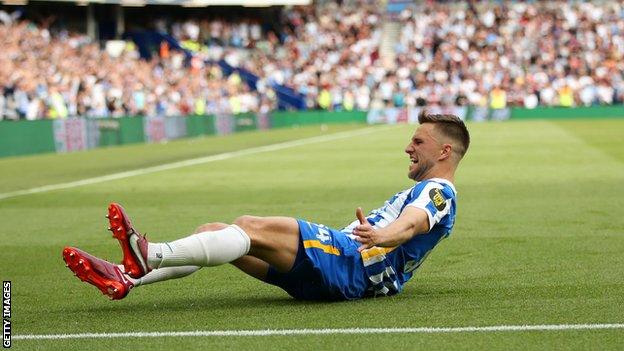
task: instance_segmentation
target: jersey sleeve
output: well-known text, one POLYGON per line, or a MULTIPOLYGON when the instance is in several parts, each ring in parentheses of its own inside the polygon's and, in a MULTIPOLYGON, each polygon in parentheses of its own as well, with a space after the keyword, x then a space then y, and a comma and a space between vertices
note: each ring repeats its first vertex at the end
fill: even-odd
POLYGON ((347 226, 342 229, 341 232, 343 232, 347 234, 351 234, 355 228, 360 223, 359 220, 355 220, 352 222, 347 226))
POLYGON ((431 230, 435 224, 439 223, 442 219, 450 213, 451 207, 451 203, 454 193, 443 186, 443 185, 436 182, 430 181, 421 186, 418 185, 413 188, 411 196, 412 200, 405 206, 412 206, 424 210, 427 214, 429 221, 429 230, 431 230))

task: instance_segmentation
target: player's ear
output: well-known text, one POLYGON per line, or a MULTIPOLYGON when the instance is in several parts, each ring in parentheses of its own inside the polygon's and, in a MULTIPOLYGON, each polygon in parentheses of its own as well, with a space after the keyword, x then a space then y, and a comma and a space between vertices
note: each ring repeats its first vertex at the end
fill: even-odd
POLYGON ((451 157, 453 149, 451 144, 443 144, 440 153, 439 160, 441 161, 451 157))

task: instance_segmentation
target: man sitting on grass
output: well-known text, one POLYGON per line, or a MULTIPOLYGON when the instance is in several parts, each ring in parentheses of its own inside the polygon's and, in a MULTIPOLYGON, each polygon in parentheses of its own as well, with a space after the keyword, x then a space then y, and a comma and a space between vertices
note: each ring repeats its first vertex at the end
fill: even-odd
POLYGON ((114 203, 108 207, 109 229, 120 243, 123 253, 123 261, 119 266, 72 247, 63 249, 63 258, 70 269, 82 280, 95 286, 112 299, 123 299, 133 287, 186 276, 203 267, 231 263, 246 273, 265 282, 281 288, 297 299, 344 300, 399 293, 436 244, 451 233, 456 214, 456 191, 453 184, 455 170, 468 148, 470 141, 469 133, 463 121, 452 115, 427 114, 424 110, 419 116, 419 126, 405 150, 410 159, 408 177, 417 182, 413 187, 395 194, 381 207, 364 216, 360 207, 356 211, 357 220, 340 230, 290 217, 265 217, 241 216, 230 225, 223 223, 210 223, 200 226, 195 234, 168 243, 151 243, 136 230, 122 207, 114 203))

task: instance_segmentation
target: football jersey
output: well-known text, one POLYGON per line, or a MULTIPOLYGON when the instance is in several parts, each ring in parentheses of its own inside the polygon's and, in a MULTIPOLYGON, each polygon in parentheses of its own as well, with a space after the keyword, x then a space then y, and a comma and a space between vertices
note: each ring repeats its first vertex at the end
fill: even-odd
MULTIPOLYGON (((429 218, 429 231, 424 234, 418 234, 411 239, 396 247, 389 248, 383 247, 374 247, 362 251, 361 255, 365 269, 371 283, 370 293, 376 295, 392 295, 401 291, 404 283, 412 277, 413 271, 419 267, 430 252, 439 242, 450 234, 455 221, 456 209, 456 189, 450 181, 439 178, 432 178, 417 183, 412 187, 394 195, 381 207, 370 212, 366 217, 371 226, 377 229, 386 227, 397 219, 408 205, 424 210, 429 218)), ((357 220, 340 230, 351 238, 356 238, 351 232, 360 222, 357 220)))

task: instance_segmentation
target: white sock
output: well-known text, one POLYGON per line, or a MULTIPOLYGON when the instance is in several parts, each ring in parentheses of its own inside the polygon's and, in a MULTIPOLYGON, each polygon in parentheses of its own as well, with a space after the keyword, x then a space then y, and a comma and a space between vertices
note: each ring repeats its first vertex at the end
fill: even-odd
POLYGON ((245 255, 249 252, 250 244, 250 238, 241 228, 235 225, 231 225, 223 229, 217 231, 197 233, 175 241, 167 243, 149 243, 148 248, 147 260, 149 266, 156 269, 166 267, 189 266, 214 266, 219 265, 233 261, 245 255))
POLYGON ((151 271, 142 277, 137 279, 131 277, 126 274, 125 273, 125 277, 133 283, 134 287, 150 284, 167 280, 181 278, 189 275, 199 270, 202 267, 196 266, 180 266, 178 267, 170 267, 155 269, 151 271))
POLYGON ((133 278, 126 273, 123 272, 125 272, 125 268, 122 264, 117 265, 117 266, 123 274, 123 276, 135 286, 137 286, 137 283, 141 280, 133 278))

